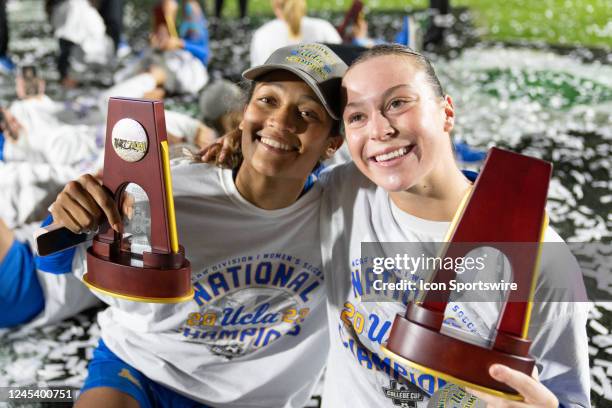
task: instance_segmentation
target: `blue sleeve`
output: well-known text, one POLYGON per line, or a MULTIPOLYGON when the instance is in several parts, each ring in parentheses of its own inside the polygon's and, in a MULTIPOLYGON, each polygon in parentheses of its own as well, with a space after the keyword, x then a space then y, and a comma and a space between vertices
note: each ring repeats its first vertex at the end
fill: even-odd
POLYGON ((465 177, 468 178, 469 181, 473 183, 475 182, 479 174, 479 173, 476 172, 471 170, 463 169, 465 170, 461 170, 465 177))
MULTIPOLYGON (((72 264, 76 251, 76 247, 74 247, 46 256, 36 256, 35 261, 36 267, 42 271, 54 274, 61 274, 70 273, 72 270, 72 264)), ((44 227, 51 224, 54 221, 50 213, 40 226, 44 227)))
POLYGON ((205 65, 207 65, 209 53, 208 43, 207 38, 200 38, 202 39, 194 40, 184 39, 184 49, 189 52, 195 57, 199 60, 205 65))
POLYGON ((352 44, 360 47, 370 48, 376 45, 386 44, 386 42, 380 39, 376 38, 354 38, 352 42, 352 44))
POLYGON ((318 179, 319 177, 321 172, 325 169, 325 165, 322 163, 318 163, 314 170, 308 176, 302 192, 302 194, 304 194, 309 191, 318 179))
POLYGON ((2 132, 0 132, 0 161, 3 161, 4 159, 4 150, 5 138, 2 132))
POLYGON ((195 21, 184 21, 179 28, 180 34, 184 42, 184 49, 189 52, 198 59, 205 65, 207 65, 209 58, 209 36, 207 28, 207 23, 205 18, 201 18, 195 21))
POLYGON ((0 328, 12 327, 30 321, 44 309, 44 294, 37 277, 33 254, 28 244, 15 240, 8 252, 0 264, 0 315, 0 328))
POLYGON ((410 21, 407 15, 403 17, 403 22, 401 30, 398 32, 395 38, 395 42, 399 44, 406 45, 406 46, 410 44, 410 29, 409 27, 410 21))

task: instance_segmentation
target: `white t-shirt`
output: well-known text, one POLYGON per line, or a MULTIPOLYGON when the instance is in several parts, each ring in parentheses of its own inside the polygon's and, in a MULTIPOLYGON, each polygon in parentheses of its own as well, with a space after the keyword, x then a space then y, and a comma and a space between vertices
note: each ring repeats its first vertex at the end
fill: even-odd
POLYGON ((273 52, 279 48, 293 44, 314 42, 323 43, 332 43, 336 44, 342 42, 341 38, 336 29, 327 21, 317 18, 304 16, 301 22, 301 37, 298 39, 291 39, 289 28, 286 22, 276 19, 268 22, 256 30, 253 35, 250 50, 251 66, 262 65, 273 52))
MULTIPOLYGON (((387 193, 363 176, 353 164, 349 163, 321 176, 326 188, 321 208, 322 252, 328 297, 328 311, 331 343, 323 397, 324 407, 378 407, 411 406, 413 398, 419 406, 426 406, 429 396, 445 385, 444 380, 412 369, 386 357, 379 347, 387 342, 392 323, 397 313, 404 314, 405 308, 401 302, 367 302, 362 299, 372 287, 360 275, 360 264, 362 260, 361 242, 415 242, 428 243, 442 242, 451 223, 424 220, 403 212, 393 204, 387 193), (418 390, 413 383, 426 392, 417 398, 410 391, 418 390)), ((535 303, 529 329, 529 338, 533 340, 530 352, 536 359, 541 382, 552 390, 564 406, 590 406, 590 392, 586 325, 589 303, 543 302, 535 303)), ((459 330, 468 335, 489 338, 497 318, 497 309, 490 303, 466 303, 450 302, 446 310, 443 331, 459 330)), ((572 262, 565 257, 549 257, 542 251, 540 275, 536 295, 548 278, 548 284, 562 263, 572 262)), ((448 385, 454 389, 455 398, 466 402, 473 397, 466 394, 455 385, 448 385)), ((564 242, 553 230, 548 229, 545 241, 564 242)))
POLYGON ((0 217, 12 228, 44 218, 47 213, 47 208, 64 185, 85 172, 95 172, 102 166, 104 138, 104 125, 69 124, 60 119, 66 110, 66 106, 43 95, 39 97, 16 101, 10 105, 10 110, 22 127, 16 142, 6 141, 2 152, 4 160, 0 162, 0 189, 3 193, 3 198, 0 202, 0 217))
POLYGON ((16 162, 47 163, 51 165, 69 165, 82 172, 94 171, 99 165, 98 161, 103 150, 104 140, 104 127, 80 124, 76 125, 67 123, 60 120, 61 104, 53 101, 46 96, 18 101, 11 104, 10 110, 22 127, 16 143, 4 143, 4 161, 9 162, 16 162))
MULTIPOLYGON (((177 304, 159 304, 134 302, 98 294, 110 307, 99 315, 102 337, 109 348, 122 359, 152 379, 190 398, 215 407, 267 406, 272 407, 304 407, 325 365, 329 343, 326 324, 326 310, 319 238, 319 213, 321 190, 316 184, 296 202, 289 207, 277 210, 263 210, 246 201, 237 191, 231 172, 202 164, 181 164, 173 169, 174 195, 179 241, 191 263, 195 300, 177 304)), ((85 250, 80 246, 73 262, 74 273, 81 278, 85 270, 85 250)))

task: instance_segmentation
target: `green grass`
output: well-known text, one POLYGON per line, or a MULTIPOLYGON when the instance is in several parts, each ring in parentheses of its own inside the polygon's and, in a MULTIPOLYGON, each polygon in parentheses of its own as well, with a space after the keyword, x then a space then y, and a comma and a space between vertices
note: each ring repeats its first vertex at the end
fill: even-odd
MULTIPOLYGON (((477 27, 482 30, 484 39, 507 41, 517 41, 521 40, 538 41, 559 45, 579 45, 612 48, 612 0, 451 0, 451 5, 457 7, 467 7, 472 11, 477 27)), ((370 10, 410 10, 427 8, 428 0, 365 0, 370 10)), ((339 11, 346 10, 353 0, 308 0, 309 11, 330 10, 339 11)), ((249 0, 249 15, 272 15, 269 0, 249 0)), ((226 6, 225 14, 237 15, 237 0, 225 0, 226 6)))
POLYGON ((608 0, 508 0, 493 1, 489 0, 456 0, 452 3, 473 10, 477 26, 485 28, 487 32, 486 37, 490 39, 509 41, 514 41, 523 39, 563 45, 582 45, 612 48, 612 2, 608 0))

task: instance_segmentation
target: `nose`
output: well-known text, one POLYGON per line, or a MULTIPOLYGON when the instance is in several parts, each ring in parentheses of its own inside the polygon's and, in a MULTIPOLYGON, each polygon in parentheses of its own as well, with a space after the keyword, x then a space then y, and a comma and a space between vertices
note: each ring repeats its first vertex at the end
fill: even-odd
POLYGON ((377 109, 372 116, 371 123, 370 135, 371 139, 384 141, 390 139, 395 135, 396 131, 391 124, 387 118, 377 109))
POLYGON ((271 115, 268 120, 268 124, 277 130, 283 132, 296 133, 296 124, 295 109, 290 106, 279 106, 271 115))

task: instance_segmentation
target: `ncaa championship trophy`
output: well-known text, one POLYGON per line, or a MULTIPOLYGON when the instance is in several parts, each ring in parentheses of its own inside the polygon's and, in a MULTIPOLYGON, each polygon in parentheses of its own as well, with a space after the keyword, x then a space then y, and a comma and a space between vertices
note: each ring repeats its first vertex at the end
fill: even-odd
MULTIPOLYGON (((405 316, 396 315, 387 344, 382 348, 388 356, 424 373, 432 374, 450 382, 512 400, 523 400, 514 389, 493 379, 488 373, 488 368, 495 363, 500 363, 531 376, 535 361, 529 354, 530 342, 527 333, 536 281, 541 242, 548 223, 545 208, 552 165, 548 162, 492 147, 484 166, 469 196, 457 212, 449 231, 443 256, 455 259, 465 256, 469 251, 485 245, 495 248, 506 256, 512 269, 512 278, 519 290, 510 292, 503 307, 492 346, 488 348, 466 342, 440 333, 450 293, 447 289, 436 293, 426 292, 421 302, 409 302, 405 316), (527 245, 512 245, 519 242, 527 245)), ((441 283, 445 288, 456 275, 454 270, 439 269, 433 277, 433 283, 441 283)))
MULTIPOLYGON (((113 230, 107 222, 102 225, 99 233, 94 237, 92 246, 87 251, 87 272, 82 279, 91 288, 114 296, 137 301, 170 303, 189 300, 193 297, 190 262, 185 258, 184 249, 179 246, 175 218, 163 102, 120 98, 109 99, 104 164, 103 185, 113 193, 116 202, 121 206, 124 191, 129 183, 135 183, 146 195, 150 204, 150 247, 138 252, 123 240, 121 235, 113 230), (134 263, 134 258, 139 258, 140 262, 134 263)), ((125 207, 119 211, 125 213, 125 207)))
MULTIPOLYGON (((119 211, 131 231, 121 234, 113 230, 107 220, 102 223, 87 252, 87 271, 83 277, 85 284, 92 289, 112 296, 136 301, 160 303, 176 303, 192 299, 194 293, 191 284, 191 266, 178 242, 173 199, 168 146, 163 105, 162 101, 153 101, 111 97, 108 108, 103 177, 103 186, 112 193, 119 211)), ((59 224, 39 229, 35 234, 37 251, 40 256, 46 256, 84 242, 92 237, 85 233, 76 234, 59 224)))

